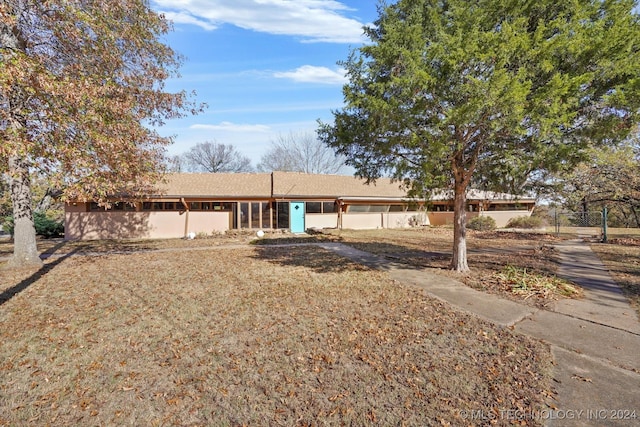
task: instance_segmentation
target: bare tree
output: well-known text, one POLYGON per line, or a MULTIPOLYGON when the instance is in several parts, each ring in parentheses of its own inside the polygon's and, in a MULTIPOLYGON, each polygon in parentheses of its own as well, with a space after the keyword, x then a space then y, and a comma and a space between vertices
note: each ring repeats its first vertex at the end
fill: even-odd
POLYGON ((175 155, 171 156, 167 156, 165 160, 165 167, 167 172, 178 173, 185 172, 187 169, 186 160, 183 155, 175 155))
POLYGON ((230 144, 221 144, 214 142, 204 142, 196 145, 183 155, 187 165, 187 169, 193 172, 209 172, 213 173, 220 172, 252 172, 253 170, 250 159, 239 152, 230 144))
POLYGON ((271 148, 262 157, 260 163, 256 166, 258 170, 263 172, 278 171, 288 171, 321 174, 333 174, 340 173, 345 166, 344 159, 342 156, 337 156, 333 150, 317 139, 313 133, 305 132, 307 133, 291 133, 286 136, 280 135, 277 140, 271 142, 271 148))

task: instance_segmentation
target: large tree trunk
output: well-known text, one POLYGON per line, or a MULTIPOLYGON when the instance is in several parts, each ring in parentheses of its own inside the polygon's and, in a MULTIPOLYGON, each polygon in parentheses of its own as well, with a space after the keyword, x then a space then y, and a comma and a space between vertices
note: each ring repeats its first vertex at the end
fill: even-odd
POLYGON ((28 165, 26 161, 18 157, 11 157, 9 160, 9 182, 12 202, 13 206, 14 228, 14 253, 8 264, 11 267, 43 266, 43 263, 38 254, 36 242, 36 235, 33 217, 32 204, 31 183, 28 165))
POLYGON ((467 259, 466 234, 466 186, 464 178, 456 176, 454 187, 454 232, 453 253, 451 265, 451 269, 460 272, 468 272, 469 270, 467 259))

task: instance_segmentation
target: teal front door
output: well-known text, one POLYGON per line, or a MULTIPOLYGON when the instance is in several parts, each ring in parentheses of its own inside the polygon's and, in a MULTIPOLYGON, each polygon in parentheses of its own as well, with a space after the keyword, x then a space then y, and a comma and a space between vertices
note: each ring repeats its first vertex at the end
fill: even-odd
POLYGON ((305 233, 305 202, 290 202, 290 228, 292 233, 305 233))

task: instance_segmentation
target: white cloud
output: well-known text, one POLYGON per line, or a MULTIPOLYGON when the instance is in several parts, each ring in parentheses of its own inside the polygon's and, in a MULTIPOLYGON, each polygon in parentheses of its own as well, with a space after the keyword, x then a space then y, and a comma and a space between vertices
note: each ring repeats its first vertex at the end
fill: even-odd
POLYGON ((174 12, 168 11, 163 13, 167 19, 175 23, 184 24, 189 24, 198 26, 208 31, 214 30, 218 27, 205 20, 200 19, 188 13, 184 12, 174 12))
POLYGON ((284 72, 277 72, 273 74, 277 78, 285 78, 293 80, 297 82, 304 82, 341 85, 347 82, 347 79, 345 75, 346 71, 344 69, 332 70, 326 67, 321 67, 308 65, 304 65, 292 71, 284 72))
POLYGON ((179 23, 195 24, 207 30, 213 29, 223 24, 230 24, 245 29, 272 34, 296 36, 301 37, 304 41, 342 43, 359 43, 363 41, 362 23, 343 15, 349 8, 339 1, 329 0, 181 0, 154 0, 155 9, 179 23))
POLYGON ((232 132, 270 132, 270 127, 265 125, 253 124, 236 124, 229 122, 225 121, 218 124, 195 124, 190 126, 190 129, 201 130, 221 131, 232 132))

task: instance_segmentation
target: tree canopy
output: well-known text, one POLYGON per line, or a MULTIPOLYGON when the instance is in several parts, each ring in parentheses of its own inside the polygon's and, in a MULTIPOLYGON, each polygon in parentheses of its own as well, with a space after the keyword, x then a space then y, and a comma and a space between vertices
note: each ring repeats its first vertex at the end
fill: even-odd
POLYGON ((264 172, 279 171, 300 172, 316 174, 333 174, 340 173, 345 167, 343 156, 337 155, 332 148, 324 144, 312 133, 291 133, 287 135, 281 135, 275 140, 271 142, 271 147, 262 157, 260 162, 257 166, 258 170, 264 172))
POLYGON ((164 90, 164 80, 176 74, 181 58, 159 40, 170 28, 169 22, 151 10, 147 0, 117 0, 107 3, 96 0, 5 0, 0 5, 0 122, 0 171, 6 175, 10 185, 15 225, 14 264, 40 264, 35 245, 31 202, 30 179, 32 174, 46 174, 51 185, 64 190, 63 199, 105 200, 108 195, 123 193, 131 195, 141 194, 158 179, 164 155, 164 147, 172 141, 160 135, 152 129, 167 120, 198 109, 185 93, 169 93, 164 90))
POLYGON ((177 158, 172 159, 173 168, 182 168, 191 172, 207 172, 211 173, 224 172, 230 172, 234 173, 245 172, 253 172, 253 167, 251 164, 251 159, 239 152, 233 145, 207 141, 191 147, 188 151, 177 158))
POLYGON ((557 176, 554 183, 556 188, 555 194, 565 208, 579 212, 599 211, 605 207, 609 209, 609 225, 616 227, 640 227, 640 147, 637 140, 631 139, 618 146, 607 147, 590 150, 589 158, 570 171, 557 176))
POLYGON ((346 157, 359 176, 372 180, 387 174, 406 184, 410 195, 424 195, 435 189, 451 188, 455 205, 453 268, 459 271, 468 271, 466 252, 466 194, 472 182, 494 190, 521 191, 528 177, 540 172, 569 169, 583 158, 584 148, 600 144, 610 144, 625 137, 638 118, 640 98, 640 27, 634 1, 566 0, 517 1, 513 0, 481 0, 470 2, 463 0, 400 0, 395 5, 379 5, 379 18, 365 32, 371 42, 356 50, 343 62, 349 81, 344 87, 345 108, 334 112, 334 123, 320 123, 319 138, 346 157))

